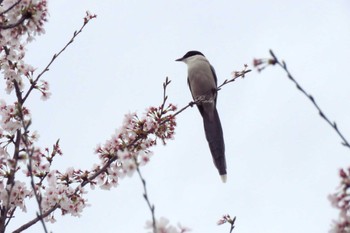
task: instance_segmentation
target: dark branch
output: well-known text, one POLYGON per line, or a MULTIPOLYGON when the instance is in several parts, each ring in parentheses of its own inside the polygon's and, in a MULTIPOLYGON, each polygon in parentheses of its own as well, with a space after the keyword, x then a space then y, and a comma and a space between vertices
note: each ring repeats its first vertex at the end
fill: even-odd
POLYGON ((270 50, 270 53, 273 59, 273 60, 268 63, 275 65, 273 64, 275 64, 279 65, 287 74, 288 78, 295 84, 297 89, 303 93, 312 103, 316 109, 317 109, 320 116, 322 118, 332 127, 341 139, 342 141, 342 145, 350 149, 350 145, 348 141, 338 128, 337 124, 333 120, 333 122, 328 118, 324 112, 316 102, 313 96, 305 91, 305 90, 295 79, 291 74, 288 69, 286 64, 284 61, 280 61, 273 52, 274 51, 270 50))
POLYGON ((146 182, 141 173, 137 162, 135 159, 136 169, 138 174, 140 178, 143 185, 144 192, 143 196, 151 212, 152 217, 152 221, 153 233, 157 233, 156 223, 155 216, 155 207, 152 203, 151 205, 148 195, 146 186, 146 182))
POLYGON ((0 29, 3 29, 4 30, 16 27, 20 25, 27 19, 31 18, 32 14, 29 12, 25 12, 20 19, 16 22, 11 24, 5 25, 0 24, 0 29))
POLYGON ((59 207, 58 206, 56 203, 56 205, 47 211, 43 213, 43 215, 39 217, 38 216, 32 220, 18 228, 19 229, 14 230, 13 233, 19 233, 27 229, 39 221, 40 221, 41 218, 44 218, 48 216, 55 210, 59 207))
MULTIPOLYGON (((11 6, 7 9, 0 13, 0 16, 6 14, 8 12, 21 2, 23 0, 19 0, 16 2, 11 6)), ((2 4, 3 0, 1 0, 0 2, 0 6, 2 4)))
POLYGON ((235 224, 234 226, 236 219, 236 215, 230 223, 231 224, 230 233, 232 233, 234 228, 235 228, 235 224))

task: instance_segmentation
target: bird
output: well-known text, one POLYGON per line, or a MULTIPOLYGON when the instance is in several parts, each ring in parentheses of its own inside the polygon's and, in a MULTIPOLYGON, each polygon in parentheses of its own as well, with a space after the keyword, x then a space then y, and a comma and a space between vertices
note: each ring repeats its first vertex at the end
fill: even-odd
POLYGON ((217 98, 217 79, 215 71, 213 67, 203 53, 193 50, 188 52, 182 57, 175 60, 187 64, 188 70, 188 77, 187 81, 194 101, 198 101, 197 106, 203 119, 204 129, 215 167, 216 167, 223 183, 225 183, 227 179, 227 174, 225 152, 225 146, 223 132, 220 120, 216 106, 217 98))

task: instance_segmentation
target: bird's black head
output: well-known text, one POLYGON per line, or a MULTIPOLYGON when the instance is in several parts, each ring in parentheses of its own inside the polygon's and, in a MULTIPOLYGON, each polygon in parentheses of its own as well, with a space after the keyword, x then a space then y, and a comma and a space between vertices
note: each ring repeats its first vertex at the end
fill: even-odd
POLYGON ((190 57, 197 55, 201 55, 201 56, 205 57, 202 53, 198 51, 193 50, 188 52, 183 56, 183 57, 176 60, 177 61, 182 61, 187 58, 190 57))

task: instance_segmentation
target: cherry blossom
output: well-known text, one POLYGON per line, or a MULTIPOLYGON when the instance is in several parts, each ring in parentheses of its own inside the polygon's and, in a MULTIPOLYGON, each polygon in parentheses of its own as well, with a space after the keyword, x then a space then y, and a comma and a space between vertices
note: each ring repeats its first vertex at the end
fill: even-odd
POLYGON ((97 17, 97 15, 96 14, 92 14, 90 11, 86 11, 86 16, 84 18, 84 22, 85 24, 89 22, 88 21, 92 19, 97 17))
MULTIPOLYGON (((182 227, 179 223, 178 226, 178 227, 173 226, 169 224, 169 220, 167 218, 163 217, 162 217, 158 220, 156 220, 156 229, 155 233, 182 233, 189 232, 190 230, 190 229, 186 227, 182 227)), ((154 233, 153 229, 153 225, 152 221, 147 221, 146 224, 145 228, 148 229, 152 229, 152 231, 147 232, 149 233, 154 233)))
MULTIPOLYGON (((0 72, 4 79, 4 87, 6 92, 15 96, 17 100, 12 103, 6 103, 5 100, 0 100, 0 209, 8 218, 8 222, 14 217, 16 208, 26 212, 26 201, 35 198, 38 205, 38 216, 32 221, 22 227, 21 231, 40 221, 45 225, 42 215, 46 221, 55 222, 55 212, 60 211, 62 215, 80 216, 84 208, 88 205, 85 186, 89 183, 92 190, 96 185, 103 189, 109 189, 118 185, 121 178, 130 177, 142 166, 147 165, 153 155, 151 147, 157 145, 159 140, 165 145, 167 141, 174 138, 176 122, 174 114, 176 107, 171 104, 165 105, 166 97, 160 107, 151 107, 140 117, 135 113, 126 114, 122 125, 109 140, 95 149, 99 162, 93 166, 91 170, 85 170, 69 167, 64 171, 52 169, 52 164, 57 155, 63 155, 58 140, 51 148, 42 149, 35 145, 39 135, 35 130, 31 130, 31 115, 26 100, 33 90, 40 91, 42 100, 47 100, 51 95, 49 88, 49 83, 41 78, 55 60, 82 30, 90 20, 97 17, 87 10, 83 26, 74 33, 73 37, 59 53, 55 54, 47 66, 41 73, 36 74, 36 69, 25 62, 26 46, 37 36, 45 33, 44 24, 47 20, 48 12, 46 0, 3 0, 0 4, 0 72), (29 179, 22 181, 17 180, 17 172, 22 172, 29 179)), ((160 218, 158 226, 159 232, 188 232, 187 228, 170 226, 165 218, 160 218)))
POLYGON ((5 185, 2 180, 0 183, 0 205, 3 209, 3 207, 7 207, 13 210, 17 207, 19 207, 22 211, 26 212, 26 208, 24 199, 27 197, 31 197, 32 193, 28 190, 25 183, 24 182, 16 181, 15 180, 14 185, 9 185, 11 184, 5 185), (9 197, 9 193, 11 193, 10 198, 9 197))
POLYGON ((340 169, 339 174, 339 175, 341 179, 341 183, 336 192, 332 194, 331 193, 328 197, 332 205, 332 206, 340 211, 339 215, 338 220, 334 220, 332 224, 331 229, 329 232, 334 233, 341 233, 350 232, 350 189, 349 191, 350 185, 350 168, 346 169, 348 170, 340 169))
POLYGON ((157 140, 161 140, 163 144, 166 144, 166 140, 173 139, 175 131, 176 122, 172 114, 176 109, 175 105, 169 104, 165 109, 164 106, 148 108, 142 118, 139 118, 136 113, 130 113, 125 115, 122 125, 111 138, 112 139, 107 140, 103 146, 99 145, 96 147, 95 152, 101 160, 101 166, 99 166, 95 169, 96 173, 102 166, 110 161, 113 161, 107 171, 98 175, 98 180, 97 184, 104 189, 108 189, 112 186, 116 186, 119 178, 129 177, 133 175, 137 167, 145 165, 149 162, 153 152, 149 149, 153 146, 157 144, 157 140))
MULTIPOLYGON (((47 20, 47 0, 24 0, 20 1, 14 0, 5 0, 1 2, 0 11, 0 70, 4 77, 6 86, 5 90, 9 94, 15 89, 15 83, 17 84, 20 91, 22 91, 24 87, 23 77, 26 77, 31 83, 34 70, 33 67, 25 63, 24 60, 26 50, 25 46, 33 40, 34 36, 42 34, 45 32, 44 28, 44 24, 47 20)), ((47 89, 42 93, 46 97, 50 95, 47 89)))

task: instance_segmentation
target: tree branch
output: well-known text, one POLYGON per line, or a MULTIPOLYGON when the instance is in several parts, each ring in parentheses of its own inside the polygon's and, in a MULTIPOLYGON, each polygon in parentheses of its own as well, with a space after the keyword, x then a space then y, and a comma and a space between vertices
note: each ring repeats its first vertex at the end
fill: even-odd
POLYGON ((25 20, 31 18, 32 14, 28 11, 23 13, 21 18, 16 22, 12 24, 4 25, 0 24, 0 29, 3 29, 4 30, 16 27, 23 23, 25 20))
MULTIPOLYGON (((49 69, 51 65, 56 59, 74 40, 82 31, 89 21, 84 17, 84 23, 81 28, 77 31, 75 31, 72 37, 68 43, 56 54, 55 53, 51 60, 42 72, 38 75, 34 81, 31 81, 31 85, 24 97, 22 97, 22 93, 20 90, 16 81, 14 83, 19 106, 19 113, 22 124, 22 126, 25 130, 24 134, 28 133, 27 127, 28 129, 29 124, 25 124, 24 118, 21 110, 24 103, 27 99, 32 91, 32 90, 36 88, 37 83, 43 74, 50 70, 49 69)), ((23 231, 40 221, 42 222, 45 232, 47 232, 46 225, 45 227, 44 219, 48 216, 60 206, 57 204, 52 207, 47 211, 43 212, 41 205, 41 198, 35 191, 34 177, 31 171, 32 167, 32 161, 29 157, 29 162, 28 169, 30 173, 31 179, 31 185, 35 194, 36 199, 39 207, 39 212, 35 218, 13 231, 14 233, 18 233, 23 231)), ((26 150, 30 158, 30 149, 28 143, 28 139, 24 135, 26 150)), ((22 137, 21 132, 17 130, 17 135, 16 139, 22 137)), ((15 156, 17 151, 15 146, 15 156)), ((10 177, 7 181, 11 181, 10 177)), ((3 216, 3 209, 1 213, 3 216)), ((0 219, 0 223, 3 221, 0 219)), ((94 18, 90 17, 89 19, 94 18)), ((5 216, 6 219, 6 213, 5 216)))
POLYGON ((36 78, 34 81, 31 81, 31 85, 29 89, 23 98, 23 103, 24 103, 33 89, 36 88, 37 83, 42 76, 44 74, 48 71, 52 63, 60 56, 62 52, 64 52, 69 45, 74 42, 74 40, 82 31, 86 25, 87 25, 88 21, 84 21, 84 23, 81 28, 77 31, 74 32, 72 37, 66 45, 56 54, 54 54, 51 60, 44 69, 36 78))
POLYGON ((279 60, 272 50, 270 50, 270 53, 272 57, 272 59, 267 60, 267 63, 273 65, 277 64, 278 65, 287 73, 287 77, 295 84, 297 89, 301 92, 310 100, 313 105, 317 110, 321 118, 322 118, 331 126, 341 139, 342 141, 342 145, 350 149, 350 145, 348 141, 339 129, 335 121, 332 122, 326 115, 324 112, 316 102, 316 101, 312 95, 306 92, 304 88, 299 84, 289 71, 285 62, 279 60))
POLYGON ((152 221, 153 233, 157 233, 156 223, 155 216, 155 207, 152 203, 151 205, 148 195, 146 186, 146 182, 142 175, 138 164, 136 160, 135 159, 136 169, 138 174, 141 181, 143 185, 144 192, 143 196, 151 212, 152 217, 152 221))
MULTIPOLYGON (((0 16, 6 14, 8 12, 21 2, 23 0, 19 0, 16 2, 11 6, 7 9, 0 13, 0 16)), ((0 2, 0 6, 2 4, 3 0, 1 0, 0 2)))

